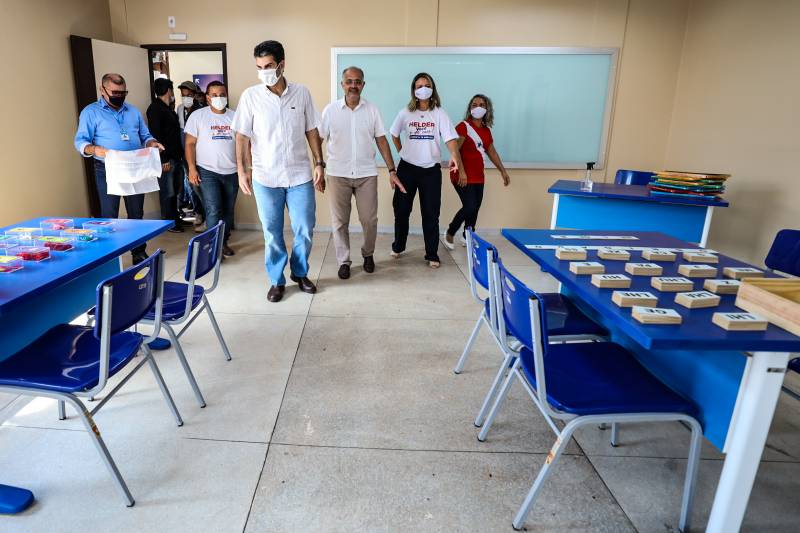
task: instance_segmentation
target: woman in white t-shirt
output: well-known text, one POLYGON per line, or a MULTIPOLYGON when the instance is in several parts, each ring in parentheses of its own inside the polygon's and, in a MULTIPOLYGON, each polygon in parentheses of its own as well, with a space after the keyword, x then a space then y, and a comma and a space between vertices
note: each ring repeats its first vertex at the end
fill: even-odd
POLYGON ((230 256, 235 255, 228 242, 234 221, 234 211, 238 188, 235 136, 231 127, 235 113, 227 107, 227 91, 223 82, 213 81, 208 85, 206 96, 209 106, 193 111, 185 124, 185 156, 189 172, 188 180, 195 186, 199 186, 202 192, 207 224, 209 228, 217 224, 219 220, 223 220, 225 224, 223 247, 223 255, 230 256))
POLYGON ((392 245, 392 256, 397 258, 405 251, 409 227, 409 221, 415 195, 418 190, 425 246, 425 257, 430 267, 437 268, 441 265, 438 253, 442 179, 440 141, 444 141, 450 153, 450 170, 462 174, 463 170, 457 144, 458 136, 447 114, 441 107, 441 102, 433 78, 425 72, 416 75, 411 84, 411 99, 408 105, 399 112, 390 129, 393 141, 401 157, 397 170, 397 177, 405 190, 395 186, 393 201, 395 220, 395 239, 392 245), (404 145, 400 138, 401 133, 405 133, 404 145))

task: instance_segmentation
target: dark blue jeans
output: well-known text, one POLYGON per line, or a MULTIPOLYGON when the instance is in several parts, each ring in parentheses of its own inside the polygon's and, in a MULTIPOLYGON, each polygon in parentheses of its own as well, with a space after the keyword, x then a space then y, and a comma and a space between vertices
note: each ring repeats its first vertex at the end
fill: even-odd
POLYGON ((177 226, 181 224, 181 218, 178 211, 177 204, 177 194, 182 183, 183 179, 183 162, 170 159, 170 170, 163 172, 159 179, 159 191, 161 218, 165 220, 174 220, 177 226))
POLYGON ((227 174, 220 174, 198 166, 198 172, 200 176, 200 189, 202 193, 206 220, 208 229, 212 227, 222 220, 225 225, 224 242, 228 241, 233 224, 235 204, 238 192, 238 178, 237 173, 227 174))
MULTIPOLYGON (((99 160, 95 160, 94 165, 96 185, 101 206, 101 217, 106 218, 119 218, 120 196, 107 194, 106 171, 104 162, 99 160)), ((144 194, 137 194, 123 197, 127 213, 129 219, 142 219, 144 206, 144 194)), ((131 250, 132 255, 137 255, 146 254, 146 245, 143 244, 131 250)))

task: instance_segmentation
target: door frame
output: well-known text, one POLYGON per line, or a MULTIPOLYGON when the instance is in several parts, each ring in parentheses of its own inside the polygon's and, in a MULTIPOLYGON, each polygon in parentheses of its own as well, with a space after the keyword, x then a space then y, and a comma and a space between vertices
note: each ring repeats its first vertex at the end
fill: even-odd
MULTIPOLYGON (((153 86, 154 80, 152 74, 152 51, 173 51, 177 52, 200 51, 218 51, 222 53, 223 81, 228 87, 227 62, 227 51, 226 43, 200 43, 186 44, 167 43, 163 44, 143 44, 139 47, 149 50, 147 56, 151 98, 153 97, 153 86)), ((179 80, 172 80, 174 82, 179 80)))

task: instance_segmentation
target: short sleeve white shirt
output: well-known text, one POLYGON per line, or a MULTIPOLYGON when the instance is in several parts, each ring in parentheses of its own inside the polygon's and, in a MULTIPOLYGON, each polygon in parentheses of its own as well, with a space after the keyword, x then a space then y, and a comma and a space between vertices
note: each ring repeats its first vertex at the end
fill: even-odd
POLYGON ((241 95, 232 125, 234 131, 249 137, 251 141, 252 167, 252 179, 266 187, 293 187, 310 181, 312 177, 305 133, 318 127, 319 121, 308 88, 288 81, 287 86, 281 96, 275 95, 262 84, 249 87, 241 95))
POLYGON ((198 166, 219 174, 232 174, 237 172, 235 140, 231 127, 235 113, 227 108, 224 113, 218 114, 213 112, 211 107, 204 107, 192 113, 187 120, 185 127, 185 133, 196 138, 196 161, 198 166))
POLYGON ((441 162, 440 140, 446 142, 459 138, 447 114, 440 106, 426 111, 417 110, 412 112, 405 108, 401 109, 391 126, 390 132, 392 136, 399 137, 405 133, 400 156, 404 161, 423 168, 429 168, 441 162))
POLYGON ((327 140, 327 172, 333 176, 352 178, 360 178, 377 175, 375 156, 376 148, 376 137, 386 136, 384 126, 378 107, 362 98, 355 109, 350 109, 342 98, 327 105, 323 111, 321 120, 320 131, 323 140, 327 140))

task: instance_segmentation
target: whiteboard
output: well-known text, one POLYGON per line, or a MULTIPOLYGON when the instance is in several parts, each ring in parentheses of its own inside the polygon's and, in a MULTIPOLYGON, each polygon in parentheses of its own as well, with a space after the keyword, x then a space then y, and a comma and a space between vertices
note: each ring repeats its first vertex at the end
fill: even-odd
MULTIPOLYGON (((589 160, 596 162, 595 168, 604 168, 618 57, 618 48, 486 47, 340 47, 331 49, 331 100, 342 98, 341 71, 350 65, 364 69, 366 85, 362 97, 376 104, 380 110, 387 130, 398 113, 409 101, 411 80, 418 72, 428 72, 434 79, 445 110, 455 125, 463 119, 470 99, 476 93, 487 94, 493 101, 495 121, 492 131, 496 148, 506 167, 513 168, 582 169, 589 160)), ((442 154, 449 154, 443 146, 442 154)))

